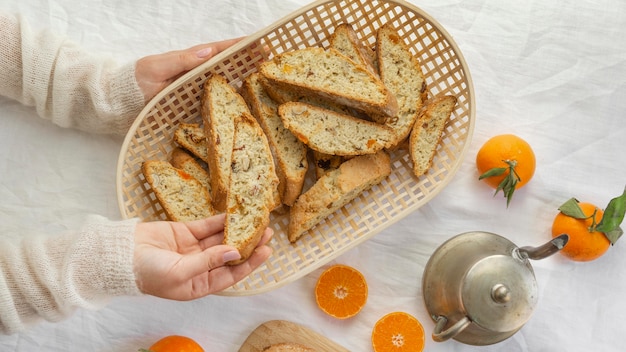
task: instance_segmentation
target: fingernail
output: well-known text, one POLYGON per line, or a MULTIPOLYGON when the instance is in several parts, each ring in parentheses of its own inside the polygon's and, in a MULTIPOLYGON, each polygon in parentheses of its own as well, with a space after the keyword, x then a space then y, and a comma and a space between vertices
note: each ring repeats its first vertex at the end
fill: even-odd
POLYGON ((227 262, 240 259, 241 257, 240 253, 238 251, 234 250, 233 251, 229 251, 225 253, 224 252, 223 258, 224 262, 227 262))
POLYGON ((207 47, 196 52, 197 57, 200 58, 205 58, 211 55, 213 51, 213 48, 211 47, 207 47))

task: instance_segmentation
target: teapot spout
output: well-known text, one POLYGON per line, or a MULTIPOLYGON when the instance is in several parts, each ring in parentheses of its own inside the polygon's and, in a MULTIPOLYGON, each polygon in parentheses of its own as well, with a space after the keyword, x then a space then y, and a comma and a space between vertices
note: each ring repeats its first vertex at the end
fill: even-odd
POLYGON ((542 245, 537 247, 533 247, 527 246, 519 248, 519 254, 522 256, 520 257, 534 260, 538 260, 543 259, 557 252, 563 248, 567 243, 570 237, 566 234, 561 234, 550 241, 542 245))

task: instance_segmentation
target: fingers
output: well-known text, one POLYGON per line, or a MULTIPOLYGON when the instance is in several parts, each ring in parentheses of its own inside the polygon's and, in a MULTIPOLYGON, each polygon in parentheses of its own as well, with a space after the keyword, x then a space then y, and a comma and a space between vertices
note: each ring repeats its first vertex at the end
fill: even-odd
POLYGON ((174 76, 186 72, 194 68, 238 42, 244 38, 236 38, 217 42, 198 45, 185 50, 174 51, 163 54, 161 58, 164 64, 168 63, 162 67, 167 70, 165 75, 174 76))
POLYGON ((221 213, 204 219, 192 221, 185 223, 189 230, 196 239, 202 240, 220 232, 224 230, 225 219, 226 215, 225 213, 221 213))
POLYGON ((254 250, 253 254, 245 261, 243 263, 233 266, 225 266, 209 272, 210 288, 210 293, 219 292, 237 283, 249 275, 267 260, 272 255, 272 249, 267 246, 260 246, 254 250))

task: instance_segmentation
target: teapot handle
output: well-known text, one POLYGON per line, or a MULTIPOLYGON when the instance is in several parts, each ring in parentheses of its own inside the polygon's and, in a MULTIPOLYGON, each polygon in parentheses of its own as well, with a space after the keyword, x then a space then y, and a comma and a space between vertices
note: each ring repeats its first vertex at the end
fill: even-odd
POLYGON ((469 318, 465 316, 448 329, 444 331, 442 331, 446 324, 447 324, 448 320, 445 316, 435 316, 436 324, 432 336, 433 340, 437 342, 442 342, 452 338, 469 326, 471 322, 469 318))

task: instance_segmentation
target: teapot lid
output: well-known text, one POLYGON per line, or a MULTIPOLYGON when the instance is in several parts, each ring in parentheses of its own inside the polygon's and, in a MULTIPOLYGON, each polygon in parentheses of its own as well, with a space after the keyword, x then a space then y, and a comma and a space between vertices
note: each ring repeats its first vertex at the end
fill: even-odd
POLYGON ((462 283, 461 292, 463 304, 470 320, 490 331, 501 332, 513 331, 522 327, 530 318, 538 299, 538 290, 534 273, 527 260, 520 257, 515 248, 512 255, 502 254, 488 256, 474 264, 469 270, 462 283))

